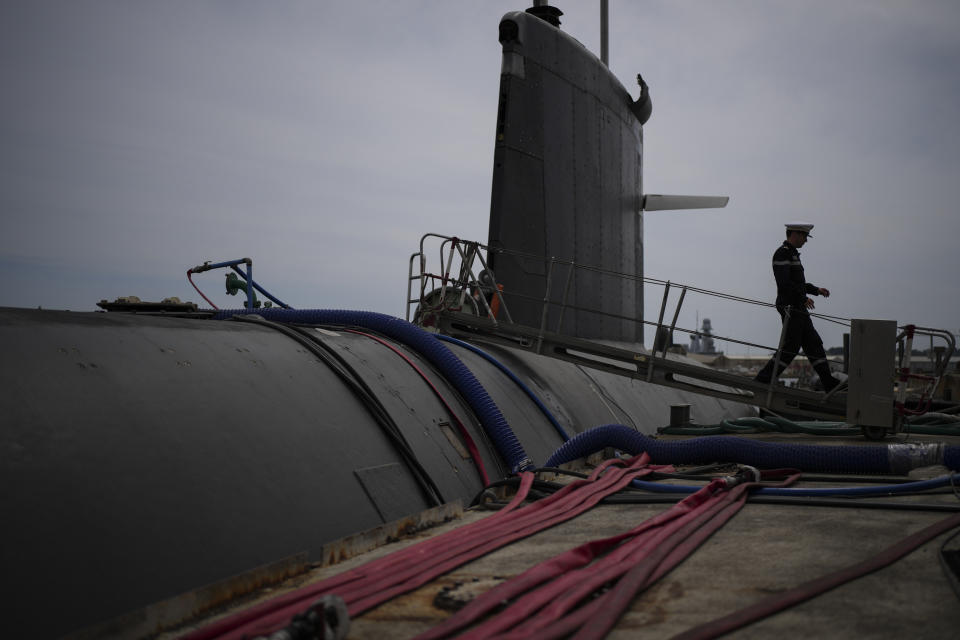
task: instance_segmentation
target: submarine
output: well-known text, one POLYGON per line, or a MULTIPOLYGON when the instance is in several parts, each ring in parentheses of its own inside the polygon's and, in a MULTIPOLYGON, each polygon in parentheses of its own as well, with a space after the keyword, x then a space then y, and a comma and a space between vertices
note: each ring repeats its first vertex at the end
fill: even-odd
MULTIPOLYGON (((558 8, 540 4, 502 17, 498 30, 502 59, 494 143, 489 235, 485 243, 426 233, 409 262, 407 319, 366 311, 290 308, 255 281, 251 258, 194 266, 187 275, 230 268, 242 308, 208 309, 177 302, 103 301, 103 313, 0 308, 2 448, 4 592, 10 634, 38 637, 202 637, 206 615, 222 615, 227 603, 313 566, 333 567, 363 552, 358 535, 381 530, 386 539, 455 517, 457 501, 468 506, 492 484, 556 464, 560 450, 572 461, 603 450, 628 451, 637 438, 651 438, 681 410, 705 425, 755 418, 764 392, 668 351, 674 325, 644 318, 643 211, 725 205, 726 197, 652 195, 643 191, 643 128, 653 112, 650 89, 639 75, 636 99, 596 56, 560 28, 558 8), (616 425, 608 437, 590 437, 600 425, 616 425)), ((929 464, 959 470, 956 438, 882 453, 898 474, 929 464)), ((822 418, 841 415, 847 407, 801 392, 780 398, 797 415, 822 418)), ((862 473, 883 471, 863 463, 862 473)), ((382 628, 365 637, 387 637, 382 628)))

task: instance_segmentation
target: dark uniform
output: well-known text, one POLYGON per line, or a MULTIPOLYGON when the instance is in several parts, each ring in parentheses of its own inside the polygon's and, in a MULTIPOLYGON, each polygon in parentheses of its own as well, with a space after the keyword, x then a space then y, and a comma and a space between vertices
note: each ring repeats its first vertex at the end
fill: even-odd
POLYGON ((798 250, 786 241, 775 251, 772 261, 773 271, 777 286, 776 308, 782 319, 787 324, 779 364, 774 356, 757 375, 755 379, 762 382, 769 382, 776 364, 776 377, 785 369, 796 356, 801 347, 819 377, 825 389, 830 390, 839 383, 831 374, 821 338, 814 327, 805 303, 807 295, 819 295, 819 288, 806 282, 798 250))

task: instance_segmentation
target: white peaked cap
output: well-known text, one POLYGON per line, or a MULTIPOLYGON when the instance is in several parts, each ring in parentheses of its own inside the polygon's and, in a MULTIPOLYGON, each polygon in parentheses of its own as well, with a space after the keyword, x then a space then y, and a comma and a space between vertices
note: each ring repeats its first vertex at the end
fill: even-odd
POLYGON ((802 222, 791 222, 785 224, 787 231, 800 231, 806 233, 810 238, 810 232, 814 226, 813 224, 802 222))

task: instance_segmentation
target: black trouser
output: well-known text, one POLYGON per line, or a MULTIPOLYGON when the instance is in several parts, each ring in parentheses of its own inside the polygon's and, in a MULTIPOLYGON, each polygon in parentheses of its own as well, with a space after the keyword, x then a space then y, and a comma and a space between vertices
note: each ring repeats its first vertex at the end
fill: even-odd
POLYGON ((778 306, 777 310, 786 326, 779 364, 775 356, 761 369, 756 378, 763 381, 769 381, 776 365, 776 374, 777 378, 796 356, 801 348, 820 378, 825 388, 833 385, 833 379, 825 353, 822 340, 813 325, 811 317, 805 309, 789 308, 789 314, 785 313, 788 308, 778 306))

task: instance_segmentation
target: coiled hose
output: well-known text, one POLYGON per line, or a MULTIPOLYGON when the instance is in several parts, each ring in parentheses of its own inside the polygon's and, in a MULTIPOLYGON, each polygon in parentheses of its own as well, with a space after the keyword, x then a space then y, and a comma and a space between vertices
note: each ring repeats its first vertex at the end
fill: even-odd
POLYGON ((468 402, 502 458, 514 473, 531 467, 532 463, 495 403, 474 375, 450 349, 431 334, 408 322, 385 314, 363 311, 340 310, 264 308, 251 310, 246 309, 220 310, 214 315, 214 319, 223 320, 238 315, 255 314, 273 322, 358 327, 375 331, 396 340, 417 352, 437 368, 468 402))

